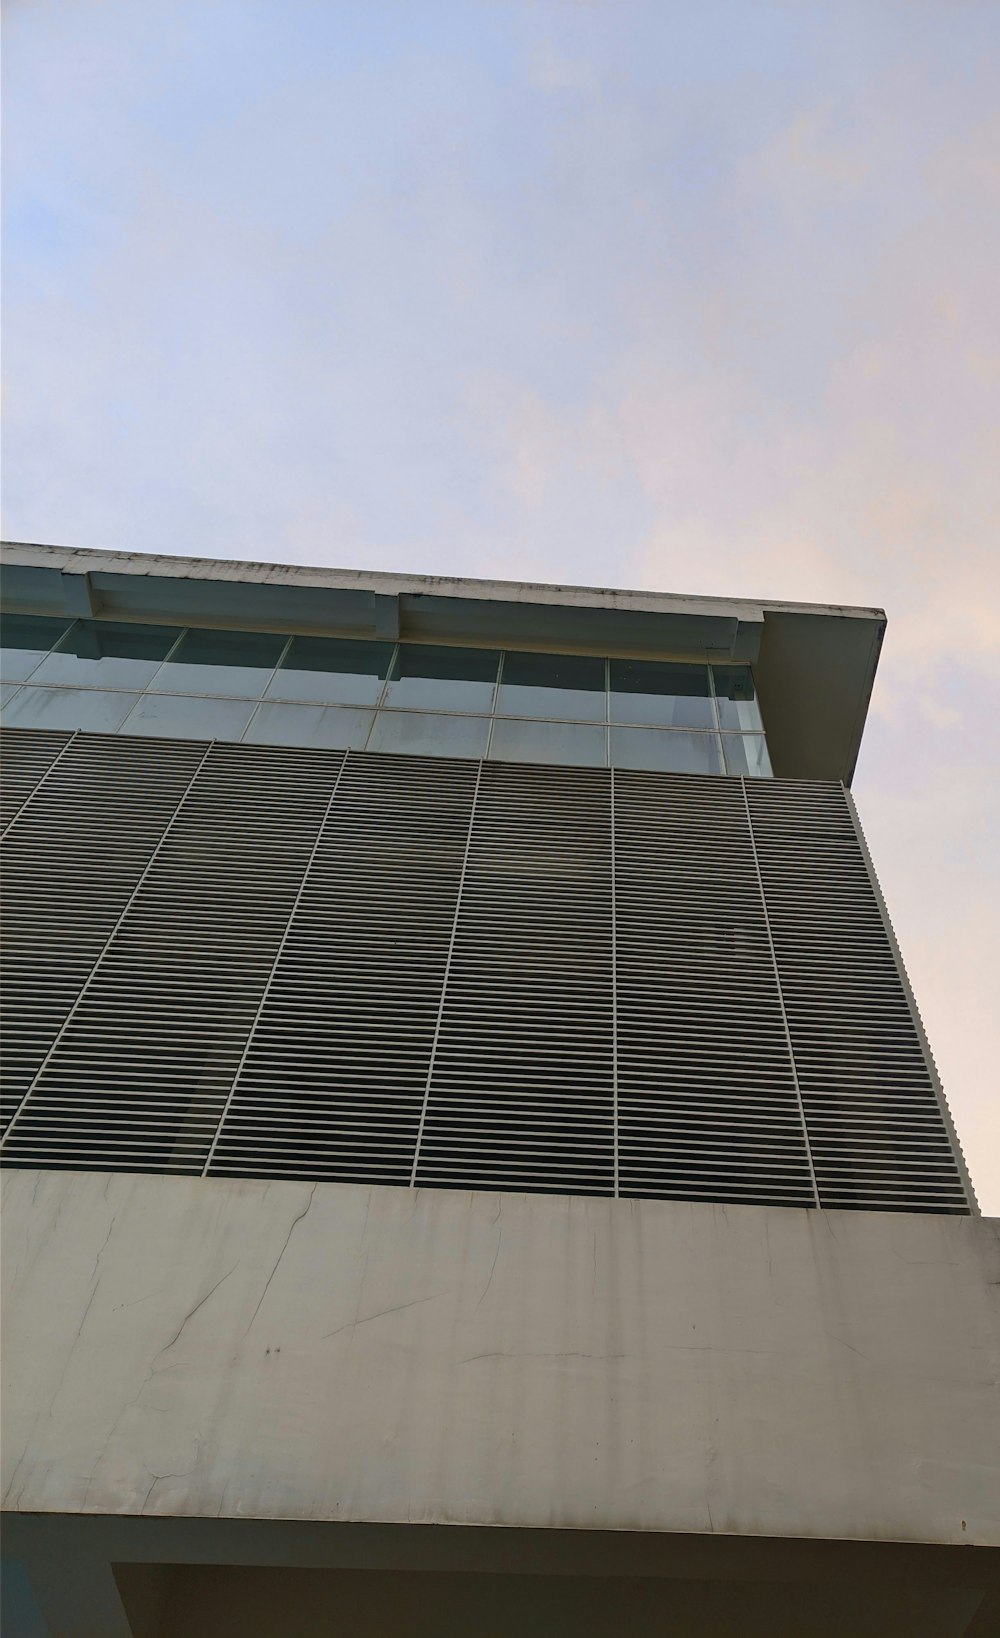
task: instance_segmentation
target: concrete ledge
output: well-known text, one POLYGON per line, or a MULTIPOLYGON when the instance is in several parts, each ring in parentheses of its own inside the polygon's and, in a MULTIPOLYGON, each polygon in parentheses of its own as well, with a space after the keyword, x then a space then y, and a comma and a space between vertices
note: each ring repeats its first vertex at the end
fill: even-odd
POLYGON ((473 1525, 955 1545, 1000 1543, 1000 1437, 997 1398, 1000 1224, 981 1219, 167 1177, 15 1170, 4 1177, 6 1371, 3 1454, 6 1507, 28 1513, 473 1525))

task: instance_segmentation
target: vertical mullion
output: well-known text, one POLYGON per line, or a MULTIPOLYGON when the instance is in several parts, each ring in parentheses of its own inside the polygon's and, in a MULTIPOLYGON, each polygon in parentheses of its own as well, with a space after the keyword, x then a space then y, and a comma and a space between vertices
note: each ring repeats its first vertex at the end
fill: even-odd
POLYGON ((156 692, 154 685, 162 671, 165 664, 169 662, 183 640, 190 628, 185 626, 179 628, 177 636, 169 646, 167 651, 153 675, 141 688, 137 700, 115 732, 119 734, 125 734, 131 717, 148 694, 156 692))
POLYGON ((718 704, 713 665, 709 662, 707 666, 710 688, 710 697, 712 701, 713 711, 713 718, 715 726, 715 732, 721 735, 721 721, 718 709, 718 704))
POLYGON ((319 823, 317 833, 256 1010, 249 1027, 241 1056, 235 1070, 229 1092, 217 1123, 215 1132, 202 1169, 202 1177, 207 1175, 217 1147, 247 1059, 250 1051, 286 944, 289 937, 318 852, 350 753, 348 749, 344 755, 329 798, 319 823))
POLYGON ((35 664, 24 678, 19 679, 16 686, 19 688, 30 682, 41 665, 54 653, 58 652, 65 641, 77 624, 80 623, 78 617, 68 618, 68 624, 60 636, 54 643, 50 643, 49 648, 41 654, 35 664))
POLYGON ((209 741, 187 785, 125 904, 111 929, 84 982, 7 1127, 3 1139, 3 1147, 7 1143, 35 1088, 48 1066, 91 987, 108 953, 181 814, 186 803, 214 746, 215 741, 209 741))
POLYGON ((501 650, 499 662, 497 680, 495 684, 489 722, 488 737, 484 760, 490 759, 494 727, 499 696, 499 689, 502 685, 505 651, 501 650))
POLYGON ((393 674, 399 655, 400 643, 398 640, 394 642, 393 649, 383 682, 378 698, 373 708, 372 717, 365 743, 364 749, 367 750, 379 713, 383 706, 389 684, 393 678, 393 674))
POLYGON ((164 665, 170 661, 190 628, 186 626, 178 628, 178 633, 173 642, 169 645, 166 653, 151 677, 141 689, 139 693, 158 692, 154 685, 162 670, 164 665))
POLYGON ((240 743, 244 742, 247 734, 261 706, 264 702, 267 690, 276 675, 288 653, 294 638, 294 634, 288 636, 287 640, 263 688, 248 722, 240 737, 240 743))
POLYGON ((740 781, 746 818, 747 827, 761 903, 768 944, 789 1057, 812 1188, 816 1208, 822 1208, 813 1159, 802 1094, 773 939, 767 902, 760 867, 745 778, 741 776, 740 781))
POLYGON ((452 961, 462 903, 465 880, 477 813, 477 807, 484 761, 480 759, 477 765, 477 772, 460 875, 457 889, 455 909, 442 981, 440 997, 429 1059, 423 1099, 416 1137, 409 1187, 415 1187, 420 1153, 428 1108, 431 1086, 441 1029, 452 961))
POLYGON ((707 665, 713 716, 715 726, 714 730, 721 764, 724 773, 729 773, 729 767, 725 752, 714 674, 714 667, 709 661, 707 665))

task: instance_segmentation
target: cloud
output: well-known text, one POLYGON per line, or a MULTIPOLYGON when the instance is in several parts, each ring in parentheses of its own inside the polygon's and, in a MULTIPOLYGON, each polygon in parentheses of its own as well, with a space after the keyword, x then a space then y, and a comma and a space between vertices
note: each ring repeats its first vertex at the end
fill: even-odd
POLYGON ((737 169, 739 189, 773 200, 779 198, 799 207, 806 203, 812 210, 829 201, 831 191, 859 192, 871 174, 872 160, 858 141, 843 142, 834 130, 833 103, 829 99, 819 106, 801 112, 737 169))
POLYGON ((561 92, 566 91, 589 93, 595 91, 600 83, 595 63, 584 59, 574 59, 562 55, 551 42, 542 42, 530 54, 528 71, 531 84, 545 91, 561 92))

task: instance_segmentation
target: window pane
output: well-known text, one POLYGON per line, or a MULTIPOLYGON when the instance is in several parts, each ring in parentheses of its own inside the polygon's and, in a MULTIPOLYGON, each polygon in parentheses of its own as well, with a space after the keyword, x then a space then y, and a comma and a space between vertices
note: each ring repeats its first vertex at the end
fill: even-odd
POLYGON ((707 666, 639 660, 611 659, 610 664, 610 719, 619 722, 693 728, 713 728, 715 724, 707 666))
POLYGON ((33 680, 82 686, 141 688, 150 680, 181 633, 179 628, 85 620, 79 620, 71 628, 55 651, 44 660, 33 680))
POLYGON ((605 663, 602 658, 509 652, 505 656, 496 709, 501 714, 604 722, 605 718, 605 663))
POLYGON ((155 681, 159 691, 259 697, 288 639, 282 635, 193 629, 188 631, 171 660, 157 673, 155 681))
POLYGON ((385 702, 395 706, 427 707, 460 711, 487 711, 491 709, 499 659, 499 651, 404 644, 399 648, 385 702))
POLYGON ((3 708, 3 721, 6 726, 85 730, 99 732, 115 732, 140 697, 135 693, 38 687, 26 684, 3 708))
POLYGON ((726 667, 716 666, 713 671, 721 728, 750 731, 763 731, 763 727, 752 672, 749 666, 736 666, 726 667))
POLYGON ((181 738, 239 740, 254 710, 253 701, 146 694, 140 698, 138 706, 128 719, 123 732, 139 735, 181 738))
POLYGON ((371 710, 332 707, 264 703, 258 708, 245 735, 246 742, 288 745, 364 749, 374 714, 371 710))
POLYGON ((556 722, 499 719, 495 720, 490 747, 490 759, 584 766, 606 766, 606 736, 604 727, 556 722))
POLYGON ((307 637, 296 637, 293 641, 280 669, 275 674, 266 691, 267 698, 360 705, 377 703, 393 652, 393 645, 389 643, 307 637))
POLYGON ((485 755, 488 736, 489 722, 486 718, 426 714, 383 710, 377 713, 368 748, 373 751, 439 756, 480 758, 485 755))
POLYGON ((13 615, 0 617, 0 673, 6 681, 19 681, 26 678, 67 629, 69 623, 66 619, 13 615))
POLYGON ((722 773, 724 768, 718 735, 708 733, 692 733, 654 729, 612 727, 611 732, 611 763, 616 766, 634 769, 654 769, 690 773, 722 773))
POLYGON ((729 773, 748 775, 752 777, 772 777, 772 771, 764 735, 723 735, 726 762, 729 773))

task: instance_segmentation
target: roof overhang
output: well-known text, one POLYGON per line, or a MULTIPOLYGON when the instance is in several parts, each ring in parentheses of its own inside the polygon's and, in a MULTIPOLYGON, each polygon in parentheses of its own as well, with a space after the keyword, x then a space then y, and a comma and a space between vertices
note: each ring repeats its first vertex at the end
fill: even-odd
POLYGON ((528 584, 63 548, 46 545, 10 544, 3 548, 3 600, 5 608, 30 613, 413 640, 724 661, 748 661, 754 665, 774 770, 778 776, 832 778, 851 783, 886 621, 880 609, 721 599, 650 592, 528 584))

